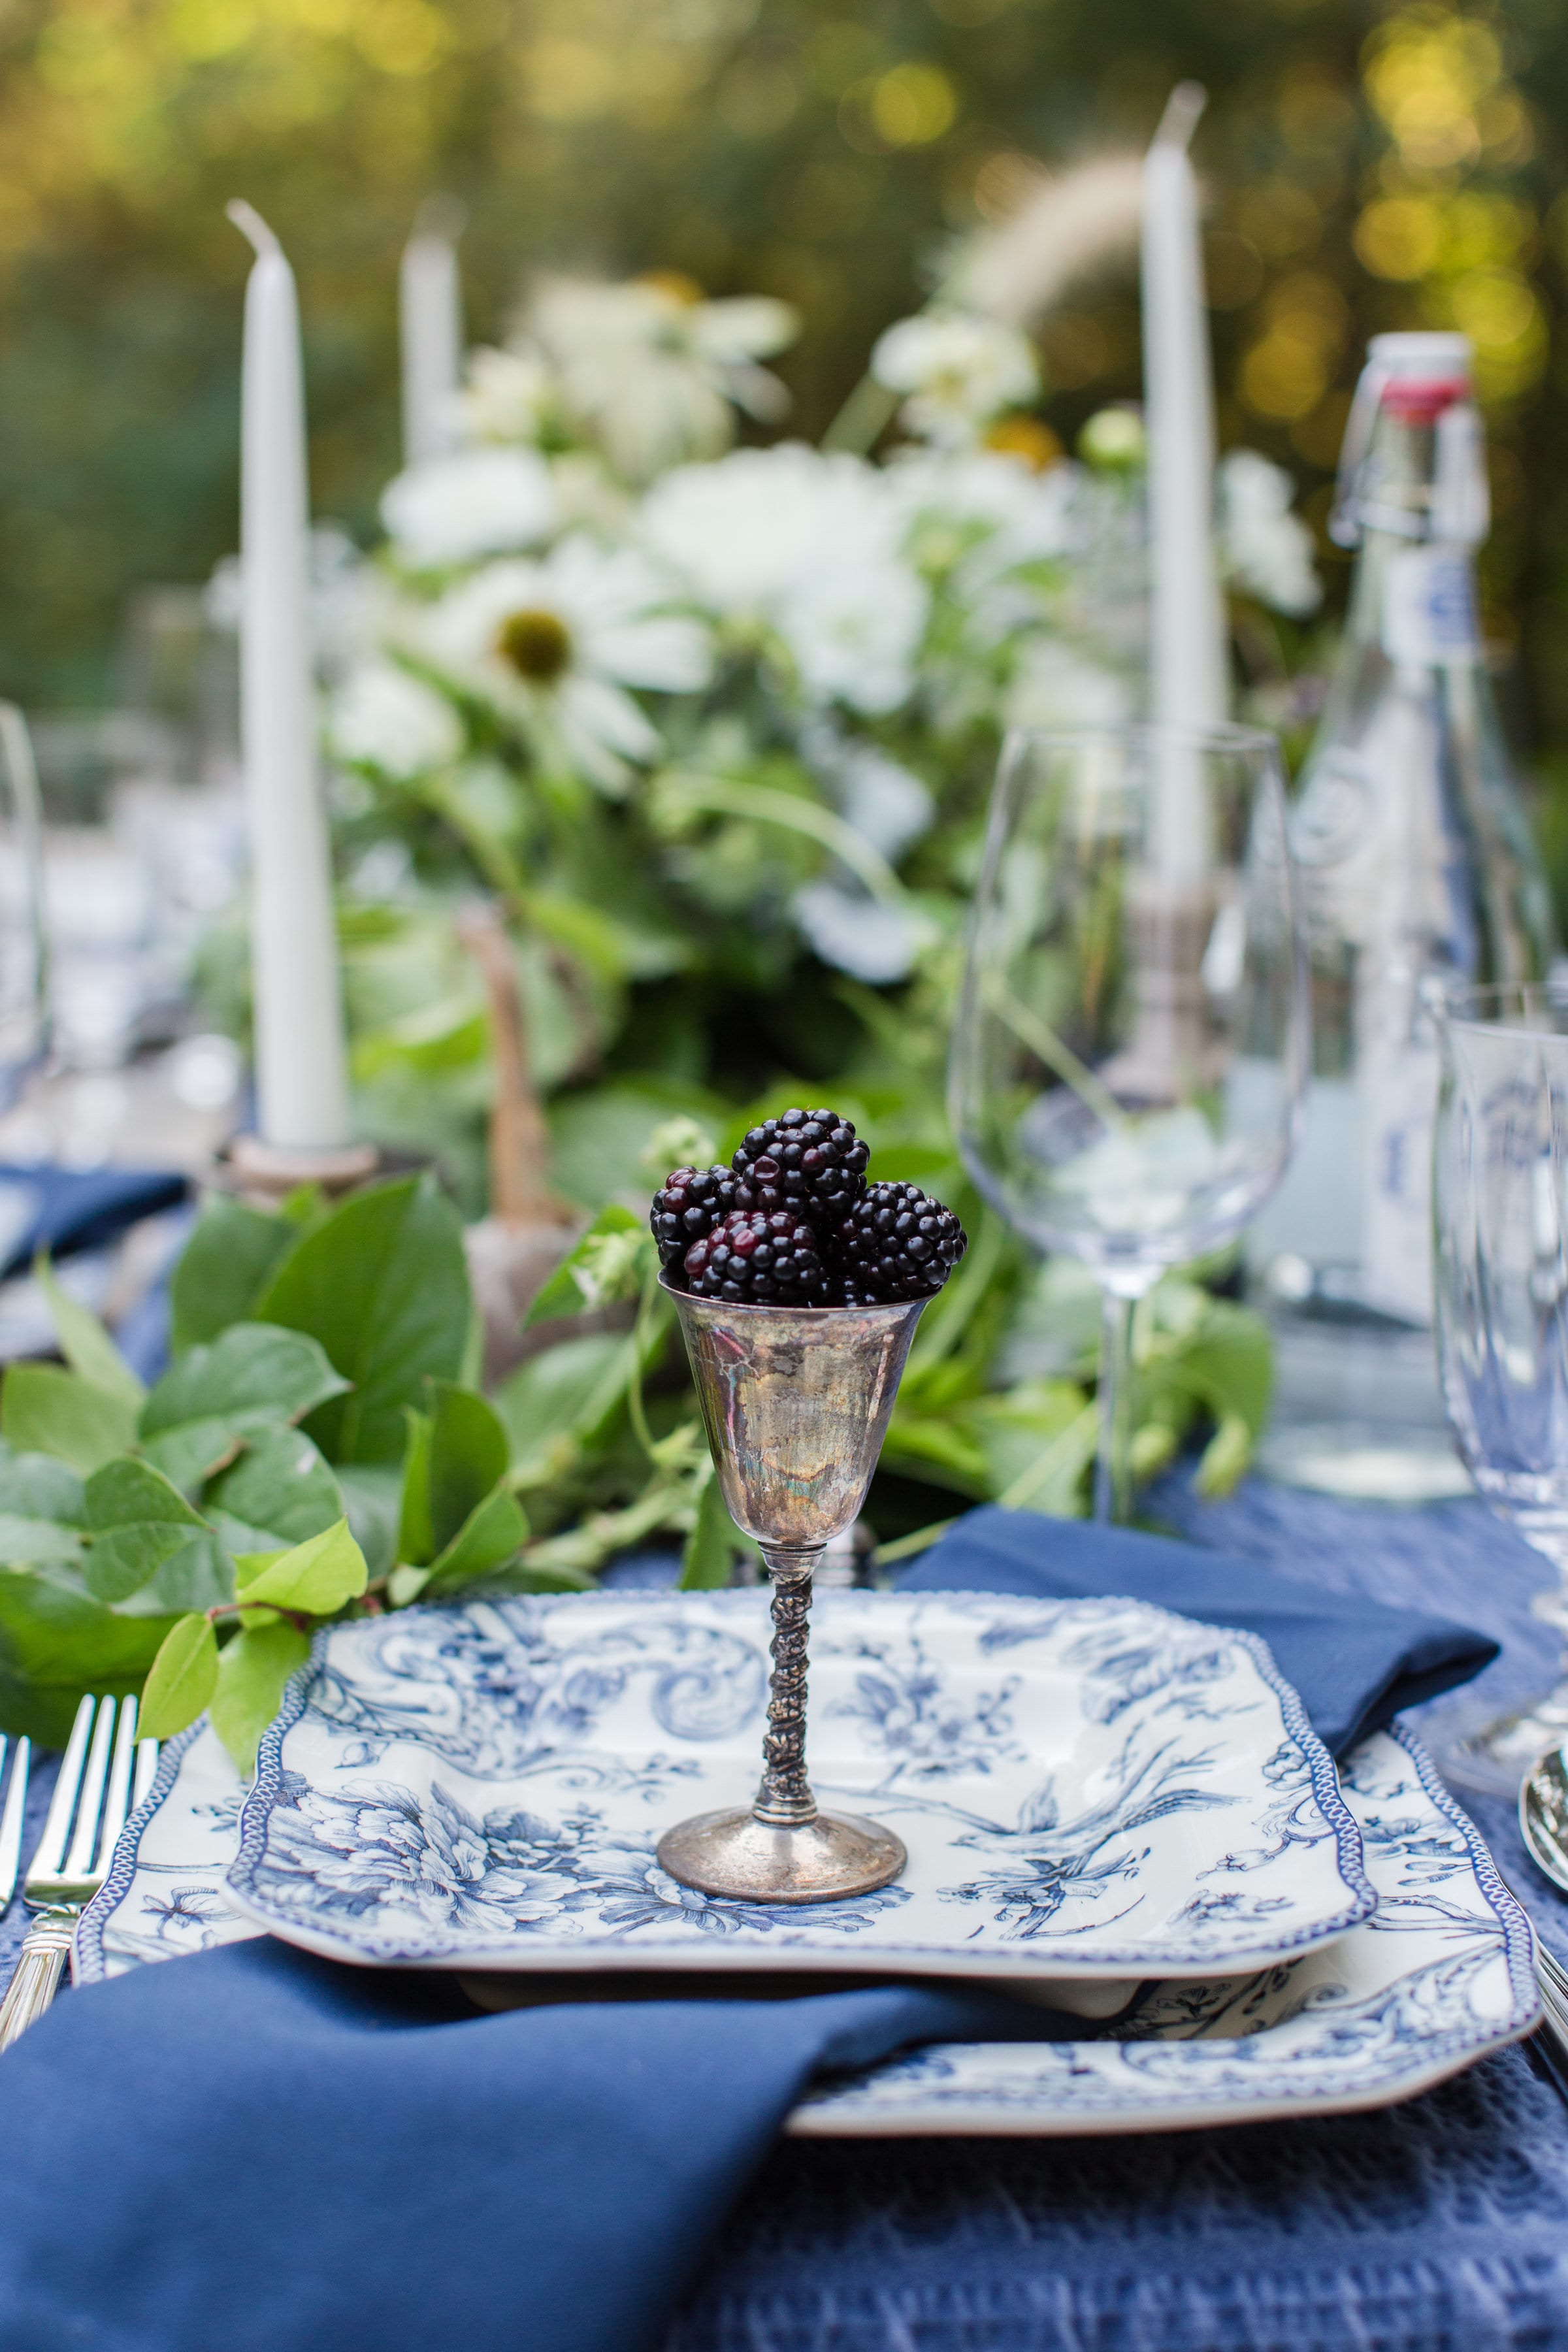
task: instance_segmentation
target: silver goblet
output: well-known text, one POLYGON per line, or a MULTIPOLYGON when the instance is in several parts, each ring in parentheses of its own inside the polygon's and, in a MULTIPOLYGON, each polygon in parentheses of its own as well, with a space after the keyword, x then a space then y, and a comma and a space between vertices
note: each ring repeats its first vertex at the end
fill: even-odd
POLYGON ((672 1877, 710 1895, 772 1903, 813 1903, 866 1893, 894 1879, 908 1860, 905 1846, 893 1832, 859 1817, 819 1812, 805 1771, 807 1626, 814 1571, 828 1542, 854 1524, 874 1472, 923 1300, 863 1307, 796 1307, 724 1303, 680 1291, 664 1282, 679 1312, 722 1496, 737 1526, 757 1541, 773 1580, 772 1668, 761 1787, 751 1808, 708 1811, 676 1825, 658 1843, 658 1862, 672 1877))

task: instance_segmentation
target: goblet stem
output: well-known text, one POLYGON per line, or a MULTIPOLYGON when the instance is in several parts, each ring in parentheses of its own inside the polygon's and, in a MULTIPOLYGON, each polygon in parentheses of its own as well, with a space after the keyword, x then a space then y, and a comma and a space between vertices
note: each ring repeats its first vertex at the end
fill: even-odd
POLYGON ((1094 1490, 1094 1517, 1100 1523, 1125 1524, 1131 1516, 1131 1450, 1133 1433, 1133 1386, 1132 1338, 1136 1299, 1107 1287, 1102 1294, 1102 1328, 1100 1375, 1100 1432, 1094 1490))
POLYGON ((763 1774, 752 1812, 758 1821, 787 1827, 816 1820, 817 1808, 805 1771, 808 1625, 813 1574, 825 1547, 807 1551, 786 1551, 763 1546, 763 1558, 773 1580, 772 1615, 773 1627, 767 1728, 763 1742, 763 1774))

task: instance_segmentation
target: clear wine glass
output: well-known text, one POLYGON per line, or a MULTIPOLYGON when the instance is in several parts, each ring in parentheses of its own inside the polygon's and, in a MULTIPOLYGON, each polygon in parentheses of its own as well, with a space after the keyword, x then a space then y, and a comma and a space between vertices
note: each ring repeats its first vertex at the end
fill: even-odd
MULTIPOLYGON (((1568 1636, 1568 1000, 1552 988, 1456 985, 1436 1008, 1442 1070, 1434 1145, 1435 1300, 1439 1378, 1451 1432, 1478 1490, 1555 1568, 1558 1585, 1533 1603, 1537 1612, 1568 1636)), ((1444 1772, 1469 1787, 1510 1798, 1538 1757, 1568 1736, 1568 1659, 1563 1659, 1555 1687, 1536 1702, 1484 1725, 1458 1724, 1440 1751, 1444 1772)))
POLYGON ((1095 1489, 1096 1517, 1123 1521, 1131 1513, 1131 1347, 1134 1307, 1166 1269, 1234 1243, 1281 1176, 1292 1148, 1310 1056, 1305 967, 1278 748, 1272 735, 1235 726, 1199 731, 1142 727, 1087 732, 1017 731, 1005 743, 991 811, 950 1063, 950 1108, 963 1157, 981 1192, 1035 1244, 1077 1256, 1094 1273, 1103 1294, 1100 1442, 1095 1489))

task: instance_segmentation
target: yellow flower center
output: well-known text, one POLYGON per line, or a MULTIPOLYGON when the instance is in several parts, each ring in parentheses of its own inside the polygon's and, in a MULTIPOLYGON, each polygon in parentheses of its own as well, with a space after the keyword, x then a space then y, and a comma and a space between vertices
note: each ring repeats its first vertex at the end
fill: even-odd
POLYGON ((1037 472, 1045 472, 1064 456, 1062 442, 1047 425, 1035 417, 1013 416, 993 425, 984 436, 985 446, 1023 459, 1037 472))
POLYGON ((573 651, 570 633, 556 613, 544 609, 525 608, 508 614, 497 631, 495 652, 531 685, 548 685, 558 679, 570 665, 573 651))
POLYGON ((706 299, 701 286, 687 273, 674 269, 657 269, 644 274, 639 282, 663 293, 683 307, 696 307, 706 299))

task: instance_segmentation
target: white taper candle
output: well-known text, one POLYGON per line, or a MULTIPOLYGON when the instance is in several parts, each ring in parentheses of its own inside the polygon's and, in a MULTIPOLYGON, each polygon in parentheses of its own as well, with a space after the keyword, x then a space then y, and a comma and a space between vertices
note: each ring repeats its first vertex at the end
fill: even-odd
MULTIPOLYGON (((1215 436, 1211 356, 1196 184, 1186 149, 1206 100, 1201 86, 1188 82, 1174 89, 1145 161, 1142 287, 1150 536, 1150 708, 1156 723, 1199 730, 1224 721, 1228 712, 1226 628, 1215 541, 1215 436)), ((1211 863, 1208 830, 1200 793, 1183 773, 1189 763, 1169 758, 1165 820, 1160 830, 1160 865, 1170 879, 1196 878, 1211 863)))
POLYGON ((414 466, 448 453, 456 440, 455 402, 460 384, 463 333, 461 291, 456 242, 465 215, 454 200, 437 198, 425 205, 401 258, 399 310, 405 465, 414 466))
POLYGON ((299 1150, 339 1149, 350 1139, 342 988, 333 910, 329 839, 320 781, 310 624, 309 513, 302 367, 295 278, 274 235, 249 205, 236 203, 227 211, 257 252, 246 295, 242 407, 242 745, 251 860, 251 925, 258 1132, 264 1144, 299 1150))

